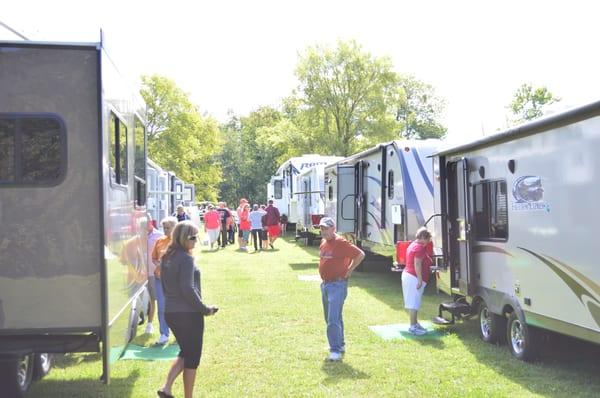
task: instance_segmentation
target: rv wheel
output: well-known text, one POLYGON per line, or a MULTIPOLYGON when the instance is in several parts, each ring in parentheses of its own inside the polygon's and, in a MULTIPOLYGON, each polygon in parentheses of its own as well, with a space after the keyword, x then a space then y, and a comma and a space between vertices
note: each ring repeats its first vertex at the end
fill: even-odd
POLYGON ((34 358, 33 375, 33 380, 39 380, 45 376, 49 373, 52 366, 52 354, 46 353, 38 353, 40 354, 35 354, 34 358))
POLYGON ((502 343, 506 326, 506 321, 504 317, 493 313, 488 309, 487 304, 482 300, 479 306, 479 312, 480 336, 483 341, 489 343, 502 343))
POLYGON ((26 355, 10 361, 0 361, 0 391, 10 397, 22 397, 24 393, 28 390, 32 381, 33 369, 33 359, 34 355, 26 355))
POLYGON ((520 360, 527 361, 533 361, 537 356, 537 344, 535 330, 527 325, 523 320, 519 318, 516 312, 512 312, 508 320, 507 331, 507 335, 508 345, 512 355, 520 360))

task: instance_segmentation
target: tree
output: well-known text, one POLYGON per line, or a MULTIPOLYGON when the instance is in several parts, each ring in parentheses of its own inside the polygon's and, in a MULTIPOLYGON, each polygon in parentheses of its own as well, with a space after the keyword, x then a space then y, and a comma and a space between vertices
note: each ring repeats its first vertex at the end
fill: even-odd
POLYGON ((187 95, 170 79, 156 75, 142 77, 142 88, 141 93, 147 105, 147 117, 148 151, 149 157, 158 163, 161 167, 174 172, 184 181, 196 185, 196 198, 200 200, 216 200, 221 174, 220 166, 216 160, 216 156, 220 149, 219 140, 219 129, 216 121, 210 118, 202 117, 199 112, 190 101, 187 95))
POLYGON ((236 203, 239 198, 244 197, 255 202, 265 202, 267 196, 266 187, 269 180, 276 170, 284 154, 289 152, 289 148, 294 146, 294 141, 289 139, 288 127, 292 128, 290 121, 283 118, 282 113, 271 107, 262 107, 243 117, 239 118, 232 115, 228 123, 222 127, 224 144, 223 152, 220 157, 223 168, 223 179, 220 185, 221 199, 230 203, 236 203))
POLYGON ((396 121, 401 122, 404 127, 400 134, 404 138, 410 139, 443 138, 446 133, 446 128, 439 123, 438 120, 444 107, 444 102, 439 98, 435 96, 434 88, 430 85, 424 83, 411 76, 400 77, 398 86, 399 90, 395 109, 396 121))
POLYGON ((514 122, 519 123, 538 118, 544 114, 544 108, 552 104, 560 101, 560 98, 556 97, 545 87, 534 88, 531 84, 525 83, 518 88, 509 107, 515 117, 514 122))
POLYGON ((365 53, 355 41, 345 42, 340 41, 334 50, 318 46, 309 48, 301 58, 295 72, 300 82, 298 89, 306 106, 305 110, 311 114, 306 119, 320 122, 320 128, 313 130, 317 140, 327 144, 327 153, 347 156, 370 143, 393 138, 393 131, 397 131, 397 122, 388 111, 393 98, 389 89, 397 83, 397 75, 391 70, 391 62, 388 57, 377 58, 365 53))

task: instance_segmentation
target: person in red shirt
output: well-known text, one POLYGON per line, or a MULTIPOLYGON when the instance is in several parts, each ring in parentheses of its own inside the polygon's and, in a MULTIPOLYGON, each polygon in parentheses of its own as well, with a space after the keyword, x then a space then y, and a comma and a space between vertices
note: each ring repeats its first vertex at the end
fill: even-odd
POLYGON ((240 220, 239 227, 242 235, 239 239, 240 243, 240 250, 247 251, 247 246, 249 239, 251 227, 251 222, 250 224, 249 216, 250 208, 248 203, 244 203, 244 204, 240 206, 241 208, 238 213, 240 220))
POLYGON ((347 296, 348 280, 356 267, 363 261, 365 254, 361 249, 336 234, 336 228, 334 220, 329 217, 323 217, 320 221, 321 236, 319 272, 322 280, 321 289, 324 314, 327 325, 327 336, 330 348, 329 361, 340 361, 345 351, 344 329, 342 313, 344 302, 347 296))
POLYGON ((280 234, 280 213, 278 209, 273 205, 273 199, 268 200, 268 205, 265 209, 266 213, 264 217, 267 228, 268 240, 268 244, 273 250, 274 248, 273 244, 280 234))
POLYGON ((220 214, 219 213, 212 204, 208 204, 208 210, 204 216, 204 227, 207 234, 210 245, 211 250, 213 249, 213 245, 217 242, 221 228, 220 214))
POLYGON ((418 322, 417 317, 418 310, 420 309, 422 297, 430 275, 430 268, 432 264, 432 259, 427 250, 427 248, 431 240, 431 233, 424 227, 420 227, 416 233, 416 240, 409 245, 406 252, 406 265, 402 274, 402 287, 405 306, 409 313, 410 319, 409 333, 416 335, 423 335, 427 333, 426 329, 421 326, 418 322))

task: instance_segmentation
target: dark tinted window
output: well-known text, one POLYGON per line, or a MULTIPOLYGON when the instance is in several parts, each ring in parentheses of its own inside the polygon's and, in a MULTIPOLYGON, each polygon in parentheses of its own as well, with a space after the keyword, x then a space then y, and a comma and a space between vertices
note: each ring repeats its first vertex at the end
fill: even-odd
POLYGON ((491 181, 489 182, 484 182, 474 185, 474 203, 475 212, 474 214, 475 232, 477 240, 507 240, 508 234, 507 194, 506 181, 491 181))
POLYGON ((135 149, 135 176, 136 176, 144 180, 146 179, 146 162, 145 158, 146 148, 145 132, 145 128, 142 122, 137 118, 135 118, 135 129, 134 133, 135 149))
POLYGON ((281 199, 282 197, 282 182, 281 180, 278 180, 274 181, 274 198, 277 199, 281 199))
POLYGON ((394 195, 394 175, 393 170, 389 170, 388 175, 388 198, 393 199, 394 195))
POLYGON ((109 159, 111 170, 111 177, 116 184, 127 185, 128 181, 127 176, 127 129, 125 124, 111 112, 110 116, 109 127, 109 136, 110 152, 109 159))
POLYGON ((0 181, 5 182, 11 182, 15 181, 15 147, 16 125, 15 120, 8 119, 4 120, 0 120, 0 181))
POLYGON ((57 117, 44 115, 39 116, 33 115, 0 115, 0 182, 28 185, 50 185, 58 183, 66 169, 66 133, 63 126, 57 117))
POLYGON ((328 196, 330 201, 333 200, 333 187, 330 185, 328 188, 328 196))

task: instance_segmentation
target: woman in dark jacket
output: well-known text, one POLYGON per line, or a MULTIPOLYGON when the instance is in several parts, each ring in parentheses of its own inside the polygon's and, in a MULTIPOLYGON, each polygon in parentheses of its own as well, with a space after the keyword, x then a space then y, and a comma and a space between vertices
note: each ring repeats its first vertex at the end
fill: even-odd
POLYGON ((167 324, 172 331, 180 347, 180 351, 168 374, 164 386, 156 392, 162 398, 172 397, 171 391, 172 385, 179 374, 183 371, 184 394, 185 398, 192 398, 196 372, 201 357, 204 326, 204 316, 213 315, 219 309, 204 304, 201 297, 200 271, 195 267, 192 252, 198 239, 198 229, 191 221, 182 221, 177 224, 173 230, 171 243, 161 261, 161 279, 165 297, 165 316, 167 324))

